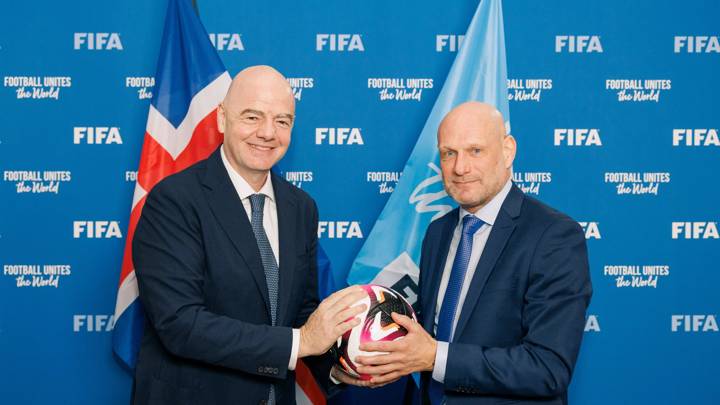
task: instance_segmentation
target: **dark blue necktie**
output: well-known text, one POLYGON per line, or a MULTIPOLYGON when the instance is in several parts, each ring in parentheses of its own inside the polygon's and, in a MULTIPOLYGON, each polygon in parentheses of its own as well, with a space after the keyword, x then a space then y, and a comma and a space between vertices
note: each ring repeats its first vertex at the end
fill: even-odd
MULTIPOLYGON (((279 276, 278 265, 263 226, 263 212, 265 199, 265 195, 261 194, 254 194, 249 197, 251 206, 251 223, 260 253, 266 279, 270 304, 272 325, 276 325, 277 319, 277 308, 279 284, 279 276)), ((272 405, 275 404, 275 393, 274 386, 271 384, 268 400, 268 404, 272 405)))
MULTIPOLYGON (((466 215, 463 220, 461 237, 453 263, 450 276, 438 318, 436 333, 436 340, 446 342, 450 342, 454 320, 463 284, 468 267, 472 249, 474 235, 484 223, 483 221, 473 215, 466 215)), ((432 379, 431 379, 429 390, 429 395, 433 405, 438 405, 442 403, 444 395, 444 385, 432 379)))

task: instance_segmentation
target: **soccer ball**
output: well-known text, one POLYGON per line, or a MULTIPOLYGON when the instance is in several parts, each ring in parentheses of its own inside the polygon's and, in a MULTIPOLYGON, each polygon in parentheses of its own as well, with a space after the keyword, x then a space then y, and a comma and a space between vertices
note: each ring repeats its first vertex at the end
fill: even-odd
POLYGON ((354 360, 358 355, 369 356, 381 354, 380 352, 364 352, 359 349, 360 344, 375 341, 393 341, 402 338, 407 334, 407 330, 394 322, 391 316, 393 312, 407 316, 417 321, 416 317, 411 305, 397 292, 390 288, 378 285, 362 285, 368 296, 356 302, 353 306, 365 304, 367 308, 364 312, 356 316, 361 320, 360 324, 348 331, 338 339, 337 344, 334 350, 338 365, 348 374, 359 379, 368 380, 372 377, 368 375, 358 373, 354 360))

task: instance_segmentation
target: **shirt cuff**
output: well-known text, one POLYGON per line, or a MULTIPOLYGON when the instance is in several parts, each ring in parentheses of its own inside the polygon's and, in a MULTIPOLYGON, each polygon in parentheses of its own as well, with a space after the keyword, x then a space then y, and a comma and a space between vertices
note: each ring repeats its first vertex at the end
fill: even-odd
POLYGON ((341 384, 341 381, 340 381, 333 376, 332 370, 333 370, 335 366, 334 365, 332 369, 331 367, 331 371, 329 377, 329 378, 332 383, 337 385, 341 384))
POLYGON ((295 370, 297 364, 299 349, 300 337, 300 333, 299 329, 292 328, 292 346, 290 358, 288 368, 291 371, 295 370))
POLYGON ((446 366, 448 354, 449 344, 450 343, 446 342, 438 341, 436 351, 435 362, 432 374, 432 378, 437 382, 444 383, 444 379, 446 371, 446 366))

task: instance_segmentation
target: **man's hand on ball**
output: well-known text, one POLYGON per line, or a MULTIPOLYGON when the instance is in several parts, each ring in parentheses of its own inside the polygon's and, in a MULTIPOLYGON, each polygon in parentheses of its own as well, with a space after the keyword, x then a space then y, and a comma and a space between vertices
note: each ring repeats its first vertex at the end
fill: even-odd
POLYGON ((352 328, 358 325, 361 321, 355 316, 366 310, 366 305, 350 306, 367 296, 367 292, 360 286, 352 286, 336 292, 322 301, 318 307, 310 316, 307 322, 300 329, 299 358, 323 354, 335 343, 339 337, 352 328))
POLYGON ((419 323, 404 315, 393 313, 392 317, 395 322, 406 329, 409 333, 404 337, 394 341, 366 342, 360 345, 360 350, 370 352, 386 352, 373 356, 359 356, 354 360, 358 365, 357 372, 372 375, 371 383, 378 386, 392 382, 403 376, 418 371, 431 371, 434 366, 437 343, 422 327, 419 323))
POLYGON ((350 375, 343 370, 338 366, 336 365, 332 367, 331 372, 332 377, 342 383, 356 386, 361 387, 367 387, 374 388, 373 384, 368 380, 363 380, 350 375))

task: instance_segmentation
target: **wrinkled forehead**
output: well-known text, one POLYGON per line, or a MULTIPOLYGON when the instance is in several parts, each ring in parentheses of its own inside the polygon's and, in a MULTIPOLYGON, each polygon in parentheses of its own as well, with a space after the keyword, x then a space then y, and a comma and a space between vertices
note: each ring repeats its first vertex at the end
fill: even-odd
POLYGON ((292 90, 286 81, 255 81, 245 80, 232 87, 228 93, 223 103, 228 110, 241 110, 247 108, 259 108, 271 110, 276 113, 294 114, 295 106, 292 90))

